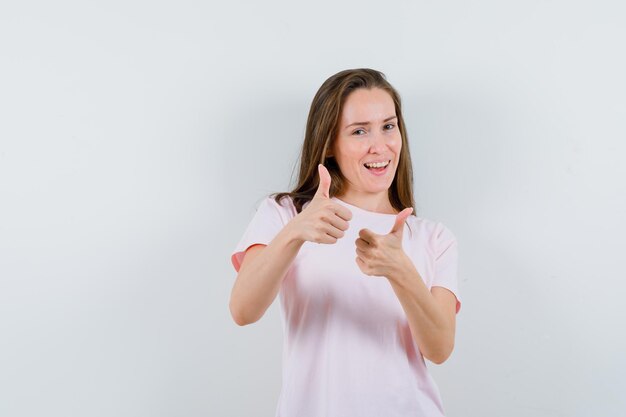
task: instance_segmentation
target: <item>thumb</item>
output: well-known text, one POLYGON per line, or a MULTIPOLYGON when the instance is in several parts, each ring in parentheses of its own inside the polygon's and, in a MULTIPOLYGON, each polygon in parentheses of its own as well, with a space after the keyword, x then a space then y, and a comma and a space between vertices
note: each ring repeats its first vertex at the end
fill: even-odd
POLYGON ((404 228, 404 224, 409 215, 413 212, 413 208, 409 207, 401 211, 396 217, 395 222, 389 234, 395 234, 400 237, 402 237, 404 228))
POLYGON ((331 183, 331 178, 329 173, 327 169, 323 164, 318 164, 319 179, 320 179, 317 191, 314 197, 322 197, 329 198, 329 191, 331 183))

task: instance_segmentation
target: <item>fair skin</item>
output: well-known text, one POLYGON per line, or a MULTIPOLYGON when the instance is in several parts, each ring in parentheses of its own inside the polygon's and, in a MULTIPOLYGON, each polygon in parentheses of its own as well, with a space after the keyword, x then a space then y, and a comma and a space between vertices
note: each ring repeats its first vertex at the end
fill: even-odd
POLYGON ((336 159, 346 183, 346 190, 337 197, 348 203, 370 211, 391 214, 397 214, 388 199, 388 190, 394 178, 402 145, 402 139, 399 128, 393 100, 389 94, 381 89, 358 89, 349 94, 344 103, 338 131, 330 155, 336 159), (363 164, 391 161, 381 175, 375 175, 363 165, 363 164))
MULTIPOLYGON (((365 228, 359 231, 359 237, 355 242, 355 262, 363 273, 376 279, 386 278, 399 300, 406 315, 412 335, 424 357, 437 364, 443 363, 453 351, 455 330, 456 298, 450 291, 441 287, 434 287, 429 291, 417 270, 402 248, 402 239, 405 219, 413 212, 411 207, 397 213, 389 202, 387 192, 394 177, 402 144, 393 101, 386 91, 375 88, 356 90, 347 97, 344 105, 337 138, 331 152, 335 158, 346 181, 346 190, 339 198, 348 203, 370 211, 397 215, 394 225, 388 234, 378 235, 365 228), (385 170, 371 171, 364 167, 365 163, 390 161, 385 170)), ((328 198, 331 179, 326 167, 319 165, 320 182, 317 192, 307 207, 287 224, 269 245, 256 245, 248 249, 231 294, 230 308, 235 321, 241 325, 252 323, 260 319, 278 293, 282 279, 305 241, 334 245, 349 227, 350 210, 328 198)))

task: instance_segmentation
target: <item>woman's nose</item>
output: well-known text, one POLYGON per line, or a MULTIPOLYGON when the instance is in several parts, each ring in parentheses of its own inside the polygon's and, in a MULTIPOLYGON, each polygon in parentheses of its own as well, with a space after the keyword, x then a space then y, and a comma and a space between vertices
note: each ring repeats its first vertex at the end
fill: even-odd
POLYGON ((376 132, 370 136, 370 152, 373 153, 379 153, 384 152, 386 144, 386 141, 384 135, 380 132, 376 132))

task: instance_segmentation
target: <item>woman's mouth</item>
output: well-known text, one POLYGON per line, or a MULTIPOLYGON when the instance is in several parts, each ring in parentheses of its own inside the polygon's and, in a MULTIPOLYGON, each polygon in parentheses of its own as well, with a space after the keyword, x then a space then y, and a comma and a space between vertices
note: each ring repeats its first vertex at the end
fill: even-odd
POLYGON ((384 175, 387 171, 390 165, 391 160, 389 160, 385 162, 369 163, 368 163, 362 165, 372 174, 378 176, 384 175))

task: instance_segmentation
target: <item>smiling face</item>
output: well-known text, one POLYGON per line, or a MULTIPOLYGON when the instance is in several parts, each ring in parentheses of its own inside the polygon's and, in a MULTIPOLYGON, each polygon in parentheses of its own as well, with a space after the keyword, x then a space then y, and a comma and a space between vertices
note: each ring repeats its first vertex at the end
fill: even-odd
POLYGON ((349 94, 344 104, 336 138, 332 148, 332 154, 335 158, 343 176, 346 180, 346 187, 344 195, 353 201, 365 201, 373 198, 381 202, 388 202, 388 190, 392 183, 394 178, 402 145, 402 139, 396 115, 394 102, 392 98, 386 91, 379 88, 366 89, 360 88, 349 94))

